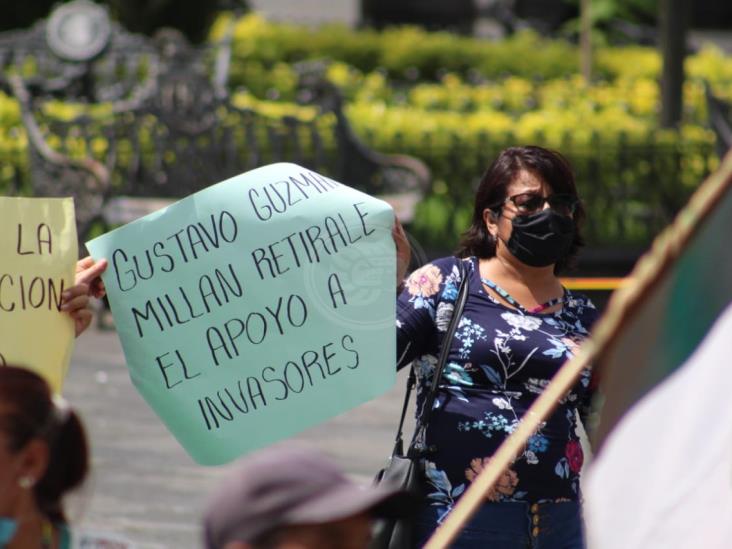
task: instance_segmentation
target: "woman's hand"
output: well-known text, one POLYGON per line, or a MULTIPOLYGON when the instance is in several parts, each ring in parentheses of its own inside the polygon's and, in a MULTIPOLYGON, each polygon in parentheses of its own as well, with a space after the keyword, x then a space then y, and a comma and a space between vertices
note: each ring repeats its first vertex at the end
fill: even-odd
POLYGON ((401 285, 404 279, 411 260, 411 248, 407 237, 401 224, 395 215, 392 231, 392 236, 396 246, 397 274, 396 282, 397 288, 401 285))
POLYGON ((78 261, 76 267, 75 284, 62 294, 61 310, 68 313, 74 321, 76 338, 89 327, 92 319, 92 312, 89 308, 89 295, 100 298, 105 295, 104 285, 99 276, 107 269, 107 261, 103 259, 96 262, 89 256, 78 261))
POLYGON ((89 256, 77 261, 76 270, 75 284, 87 284, 89 288, 88 294, 100 300, 107 294, 101 276, 106 269, 108 264, 106 259, 102 259, 96 262, 89 256))

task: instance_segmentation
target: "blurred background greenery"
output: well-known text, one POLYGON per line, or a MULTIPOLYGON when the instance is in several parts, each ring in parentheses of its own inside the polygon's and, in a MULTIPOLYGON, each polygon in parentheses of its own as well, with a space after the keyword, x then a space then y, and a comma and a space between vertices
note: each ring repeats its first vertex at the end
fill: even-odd
MULTIPOLYGON (((475 185, 486 166, 505 146, 532 143, 557 149, 571 158, 588 212, 587 235, 590 249, 620 251, 631 261, 672 218, 698 184, 719 163, 705 99, 705 84, 719 97, 732 101, 732 58, 719 47, 709 43, 690 49, 684 60, 683 107, 675 124, 661 124, 661 80, 663 59, 658 47, 659 15, 664 7, 653 0, 592 0, 590 12, 591 74, 582 71, 581 3, 577 0, 534 1, 360 1, 357 28, 343 23, 307 25, 269 20, 243 0, 195 1, 108 0, 111 14, 133 31, 150 34, 160 26, 177 26, 195 43, 217 43, 233 25, 232 60, 228 84, 233 102, 274 118, 289 115, 306 120, 315 116, 314 107, 302 105, 298 91, 298 63, 317 61, 324 65, 328 78, 340 88, 346 100, 345 114, 362 141, 382 152, 407 153, 423 159, 432 170, 433 182, 409 229, 429 256, 451 250, 469 220, 475 185)), ((0 189, 27 192, 27 149, 17 103, 11 96, 0 95, 0 189)), ((110 114, 104 106, 55 101, 45 104, 43 116, 67 118, 83 113, 102 119, 110 114)), ((691 8, 698 28, 715 23, 732 27, 732 11, 712 2, 695 2, 691 8)), ((1 22, 5 28, 26 26, 47 13, 53 2, 25 3, 1 22)), ((101 137, 91 152, 69 137, 64 145, 72 154, 103 157, 107 145, 101 137)), ((35 69, 30 62, 22 71, 31 75, 35 69)))

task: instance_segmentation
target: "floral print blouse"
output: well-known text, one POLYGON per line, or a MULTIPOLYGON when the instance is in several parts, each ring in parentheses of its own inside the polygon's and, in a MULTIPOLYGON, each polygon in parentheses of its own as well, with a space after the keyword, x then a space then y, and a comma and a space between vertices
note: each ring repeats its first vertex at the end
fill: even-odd
MULTIPOLYGON (((465 259, 469 294, 450 349, 426 435, 426 444, 435 448, 426 458, 427 492, 432 503, 451 507, 480 472, 506 437, 515 430, 520 419, 565 361, 571 357, 597 317, 597 310, 586 297, 566 290, 565 301, 560 311, 554 313, 532 314, 505 306, 487 293, 480 280, 477 258, 465 259)), ((578 383, 528 441, 523 451, 505 472, 487 496, 490 501, 544 502, 579 499, 579 474, 583 461, 582 449, 576 433, 577 411, 583 419, 589 409, 590 393, 590 369, 584 371, 578 383)), ((460 285, 457 258, 448 257, 427 264, 410 275, 398 299, 397 324, 398 368, 411 363, 417 375, 417 411, 421 408, 430 385, 439 353, 439 343, 447 329, 460 285)))

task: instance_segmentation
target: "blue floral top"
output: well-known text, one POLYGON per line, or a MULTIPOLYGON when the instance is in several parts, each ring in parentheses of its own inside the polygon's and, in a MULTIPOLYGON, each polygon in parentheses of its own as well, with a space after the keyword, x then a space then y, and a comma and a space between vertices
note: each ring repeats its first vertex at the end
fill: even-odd
MULTIPOLYGON (((520 419, 564 362, 570 358, 596 318, 598 312, 586 297, 566 291, 564 306, 559 312, 540 314, 525 313, 503 305, 487 293, 480 280, 477 258, 466 259, 469 295, 450 349, 427 432, 425 444, 436 447, 427 457, 426 468, 429 498, 433 503, 451 507, 505 439, 517 426, 520 419)), ((579 473, 584 459, 576 430, 577 410, 583 419, 589 408, 590 392, 590 371, 586 369, 577 385, 529 440, 523 452, 504 473, 488 495, 488 500, 535 502, 579 499, 579 473)), ((417 410, 421 408, 430 385, 439 353, 439 342, 447 328, 457 296, 460 279, 457 257, 438 259, 412 273, 398 299, 397 312, 398 367, 411 363, 417 375, 417 410)))

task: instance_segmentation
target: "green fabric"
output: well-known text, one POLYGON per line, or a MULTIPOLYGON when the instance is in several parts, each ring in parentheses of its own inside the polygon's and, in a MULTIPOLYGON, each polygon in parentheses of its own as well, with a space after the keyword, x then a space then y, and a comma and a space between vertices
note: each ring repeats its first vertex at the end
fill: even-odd
POLYGON ((57 525, 59 533, 59 549, 71 549, 71 533, 69 527, 65 524, 57 525))
POLYGON ((665 341, 662 370, 674 369, 681 365, 695 349, 717 317, 732 297, 732 257, 729 238, 732 237, 732 190, 728 190, 722 202, 708 218, 702 220, 703 226, 699 233, 681 257, 674 271, 674 282, 671 292, 668 296, 668 313, 664 319, 663 341, 665 341))
POLYGON ((602 401, 595 404, 600 410, 598 425, 590 435, 597 449, 622 416, 640 399, 685 363, 704 338, 717 317, 732 300, 732 255, 729 251, 732 234, 732 156, 729 156, 718 171, 703 184, 674 222, 654 243, 652 250, 641 259, 631 275, 633 282, 615 295, 605 314, 594 330, 591 343, 593 360, 600 375, 602 401))

